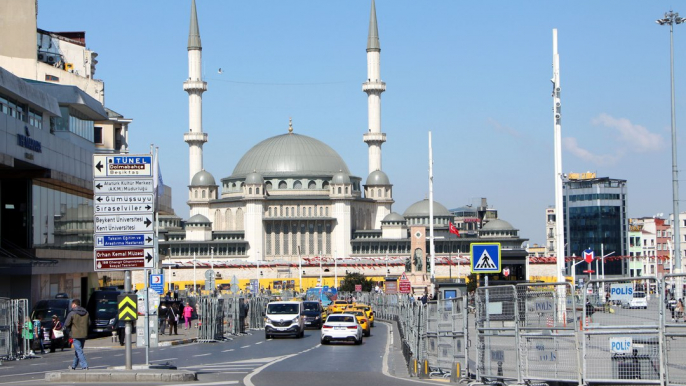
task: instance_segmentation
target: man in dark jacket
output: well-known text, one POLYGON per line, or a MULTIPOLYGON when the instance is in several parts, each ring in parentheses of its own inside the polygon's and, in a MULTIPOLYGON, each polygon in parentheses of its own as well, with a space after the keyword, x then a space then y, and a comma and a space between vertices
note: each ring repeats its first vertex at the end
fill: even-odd
POLYGON ((84 354, 83 349, 88 333, 88 329, 90 322, 89 314, 80 304, 80 300, 74 299, 71 305, 71 310, 67 317, 64 325, 70 332, 70 336, 73 340, 73 344, 75 351, 75 356, 72 365, 68 368, 74 371, 79 363, 80 363, 82 369, 88 370, 88 365, 84 354))

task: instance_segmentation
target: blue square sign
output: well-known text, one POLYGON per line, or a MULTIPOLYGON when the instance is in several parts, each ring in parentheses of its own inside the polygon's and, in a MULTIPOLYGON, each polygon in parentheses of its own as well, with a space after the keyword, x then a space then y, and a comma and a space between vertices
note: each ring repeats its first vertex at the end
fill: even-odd
POLYGON ((471 273, 500 273, 502 268, 501 259, 501 247, 500 243, 471 243, 471 273))
POLYGON ((165 288, 164 279, 164 275, 162 274, 151 274, 150 277, 150 283, 149 285, 151 289, 152 289, 161 295, 164 294, 164 286, 165 288))

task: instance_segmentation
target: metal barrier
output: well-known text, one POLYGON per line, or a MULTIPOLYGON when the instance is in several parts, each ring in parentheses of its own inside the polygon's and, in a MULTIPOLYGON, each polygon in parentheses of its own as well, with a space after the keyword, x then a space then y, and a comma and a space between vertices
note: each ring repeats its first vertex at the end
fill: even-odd
POLYGON ((666 382, 667 385, 686 385, 686 317, 684 314, 684 303, 686 300, 686 274, 671 274, 665 276, 663 280, 664 290, 660 291, 664 313, 662 328, 664 333, 664 350, 666 382))
POLYGON ((246 333, 246 329, 264 329, 264 320, 265 310, 270 298, 261 296, 255 297, 247 297, 243 295, 232 294, 219 297, 211 296, 203 296, 195 299, 195 308, 198 315, 198 342, 214 342, 225 339, 227 335, 236 335, 246 333))
POLYGON ((661 289, 654 277, 637 278, 613 280, 592 280, 584 286, 583 317, 581 321, 583 328, 583 378, 585 382, 648 384, 664 384, 664 374, 661 321, 664 309, 659 295, 651 295, 647 290, 651 288, 661 289), (608 298, 618 304, 610 306, 608 298), (610 296, 604 296, 609 290, 610 296))
POLYGON ((525 380, 558 381, 581 384, 581 377, 579 351, 579 344, 577 339, 578 325, 575 317, 576 305, 572 286, 568 283, 537 283, 535 284, 520 284, 516 286, 517 294, 517 307, 519 311, 516 325, 519 332, 519 341, 517 345, 520 351, 521 365, 521 378, 525 380))
POLYGON ((477 357, 477 380, 492 381, 516 380, 518 383, 522 383, 520 369, 520 357, 518 353, 518 345, 519 339, 517 325, 519 317, 519 310, 517 306, 517 295, 515 286, 507 285, 494 287, 482 287, 477 289, 476 294, 477 357))
POLYGON ((25 321, 30 319, 30 312, 27 299, 14 299, 0 298, 0 360, 15 360, 30 357, 32 353, 29 341, 22 339, 21 334, 25 321))

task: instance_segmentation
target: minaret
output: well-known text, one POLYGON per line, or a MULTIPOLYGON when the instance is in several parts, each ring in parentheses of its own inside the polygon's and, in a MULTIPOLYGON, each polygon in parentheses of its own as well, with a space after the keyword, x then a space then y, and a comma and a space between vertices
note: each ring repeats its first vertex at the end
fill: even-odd
POLYGON ((381 132, 381 93, 385 91, 386 87, 386 83, 381 81, 380 72, 380 47, 376 17, 375 2, 372 0, 367 49, 367 55, 368 77, 367 81, 363 84, 362 89, 368 96, 368 132, 363 136, 364 142, 368 143, 369 170, 369 174, 377 170, 381 170, 381 146, 386 140, 386 134, 381 132))
POLYGON ((192 0, 191 11, 190 28, 188 42, 188 57, 189 77, 183 84, 183 89, 189 94, 189 131, 184 134, 184 141, 188 143, 189 147, 189 167, 190 171, 189 182, 193 179, 194 175, 203 169, 202 147, 207 140, 207 134, 202 131, 202 93, 207 90, 207 83, 202 80, 202 72, 201 68, 202 56, 202 50, 196 10, 195 0, 192 0))

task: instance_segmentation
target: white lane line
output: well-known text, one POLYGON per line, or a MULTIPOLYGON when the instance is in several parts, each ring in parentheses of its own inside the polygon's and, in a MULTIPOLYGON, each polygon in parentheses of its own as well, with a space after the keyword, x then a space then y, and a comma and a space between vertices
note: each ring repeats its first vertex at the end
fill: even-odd
MULTIPOLYGON (((193 386, 209 386, 220 385, 237 384, 240 382, 236 381, 219 381, 221 382, 201 383, 192 383, 193 386)), ((168 385, 166 386, 189 386, 187 385, 189 384, 185 383, 184 384, 180 384, 168 385)))
POLYGON ((230 349, 221 351, 222 352, 230 352, 235 350, 233 349, 230 349))
POLYGON ((93 358, 88 358, 91 359, 100 359, 103 357, 91 357, 93 358))
POLYGON ((174 360, 179 359, 174 357, 172 358, 166 358, 158 359, 154 359, 154 361, 161 361, 174 360))
POLYGON ((199 357, 211 355, 211 353, 208 353, 204 354, 192 355, 195 357, 199 357))
POLYGON ((251 345, 248 345, 240 347, 241 349, 245 348, 249 348, 250 346, 251 345))
POLYGON ((254 344, 258 345, 264 343, 261 341, 254 344))
POLYGON ((117 357, 125 355, 123 354, 118 354, 114 355, 114 357, 117 357))

